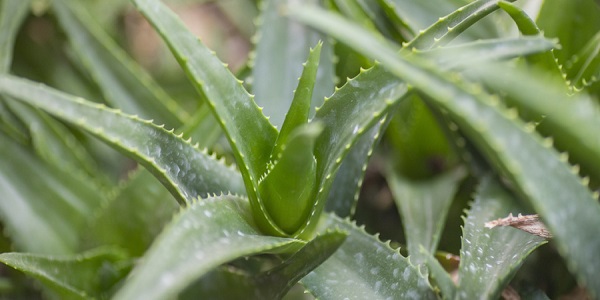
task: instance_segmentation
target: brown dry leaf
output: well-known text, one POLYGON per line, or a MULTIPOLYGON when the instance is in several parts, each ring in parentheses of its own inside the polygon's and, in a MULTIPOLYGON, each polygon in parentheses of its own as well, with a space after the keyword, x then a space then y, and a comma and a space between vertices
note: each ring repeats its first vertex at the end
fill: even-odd
POLYGON ((511 212, 508 217, 495 220, 485 223, 485 228, 493 228, 499 226, 510 226, 541 237, 546 238, 552 238, 552 234, 548 230, 539 218, 538 214, 530 215, 525 215, 520 214, 516 217, 514 217, 511 212))

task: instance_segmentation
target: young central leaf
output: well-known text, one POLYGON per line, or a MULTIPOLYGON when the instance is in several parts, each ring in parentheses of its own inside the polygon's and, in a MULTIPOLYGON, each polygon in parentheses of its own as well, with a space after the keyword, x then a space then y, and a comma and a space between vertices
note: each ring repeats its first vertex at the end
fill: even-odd
POLYGON ((259 193, 267 212, 274 222, 285 232, 291 235, 299 229, 308 219, 314 200, 316 187, 316 170, 317 162, 313 154, 315 141, 323 129, 319 123, 309 123, 299 127, 293 131, 286 144, 282 146, 281 152, 268 173, 259 183, 259 193))

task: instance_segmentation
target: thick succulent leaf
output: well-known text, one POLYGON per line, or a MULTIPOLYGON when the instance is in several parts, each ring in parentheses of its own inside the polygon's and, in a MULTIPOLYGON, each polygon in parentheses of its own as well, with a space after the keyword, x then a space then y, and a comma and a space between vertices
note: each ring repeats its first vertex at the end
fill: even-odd
POLYGON ((101 298, 110 296, 110 291, 119 280, 126 276, 128 269, 122 262, 125 258, 124 254, 115 248, 98 248, 84 253, 73 255, 44 255, 24 253, 0 253, 0 262, 5 264, 41 281, 49 287, 62 299, 78 299, 101 298))
POLYGON ((219 121, 229 139, 243 174, 246 180, 256 182, 267 166, 268 160, 278 132, 268 121, 254 102, 253 97, 244 89, 242 85, 214 54, 207 48, 190 32, 186 28, 173 12, 158 0, 133 0, 134 4, 148 19, 169 46, 197 89, 205 96, 216 117, 219 121))
POLYGON ((517 204, 517 199, 502 188, 499 182, 490 177, 486 177, 479 188, 475 200, 466 216, 463 230, 462 245, 460 253, 461 259, 458 272, 457 297, 463 299, 482 297, 490 299, 497 299, 527 256, 538 247, 545 243, 545 239, 513 228, 485 228, 484 224, 491 220, 508 215, 508 213, 518 213, 522 212, 517 204))
POLYGON ((319 215, 311 215, 317 187, 316 180, 317 161, 313 154, 315 142, 322 130, 321 124, 313 122, 297 128, 282 147, 283 149, 279 158, 272 163, 274 164, 265 176, 259 180, 259 193, 266 211, 278 227, 289 235, 293 235, 310 219, 319 217, 319 215))
POLYGON ((432 178, 419 181, 410 180, 393 170, 388 171, 387 179, 402 220, 406 237, 408 252, 411 257, 411 262, 416 265, 425 262, 426 258, 421 255, 420 247, 424 247, 430 254, 435 252, 445 223, 447 214, 459 184, 466 174, 464 169, 459 168, 432 178))
POLYGON ((50 254, 57 254, 74 253, 79 248, 79 237, 86 220, 101 203, 103 195, 84 177, 72 172, 67 172, 42 161, 27 149, 10 140, 5 135, 0 135, 0 188, 2 192, 0 198, 0 214, 7 233, 15 244, 15 248, 19 251, 50 254))
POLYGON ((355 206, 358 200, 363 181, 363 177, 367 167, 368 161, 372 154, 374 148, 381 136, 381 132, 385 125, 379 123, 372 127, 357 140, 355 145, 350 150, 341 164, 333 182, 325 205, 325 211, 334 212, 341 217, 348 217, 354 214, 355 206))
POLYGON ((294 130, 308 122, 311 105, 311 99, 314 87, 318 69, 322 44, 320 41, 315 48, 310 50, 308 61, 304 65, 304 69, 300 78, 296 89, 294 92, 294 96, 280 131, 272 153, 271 154, 271 161, 277 160, 283 149, 283 145, 286 144, 291 135, 294 130))
MULTIPOLYGON (((541 32, 537 25, 529 16, 526 12, 517 6, 509 2, 503 1, 498 2, 498 6, 508 14, 513 20, 523 35, 532 36, 541 35, 541 32)), ((559 65, 558 65, 555 57, 553 51, 547 51, 547 52, 531 55, 527 58, 529 62, 545 66, 545 68, 551 71, 550 74, 558 77, 562 77, 562 72, 559 65)))
POLYGON ((258 276, 257 281, 261 286, 275 287, 276 293, 271 294, 268 298, 280 298, 286 294, 298 281, 316 268, 333 255, 336 251, 344 242, 347 237, 348 233, 341 231, 329 231, 320 234, 310 241, 305 246, 282 263, 274 268, 263 273, 258 276))
MULTIPOLYGON (((319 40, 323 40, 323 45, 321 62, 318 68, 317 78, 311 98, 311 117, 314 113, 314 107, 322 105, 324 97, 331 95, 334 89, 334 69, 332 47, 319 33, 282 15, 280 7, 290 0, 267 0, 262 2, 262 8, 256 40, 256 46, 252 68, 252 91, 256 97, 257 103, 264 108, 264 113, 274 125, 281 126, 291 103, 294 89, 302 72, 302 64, 306 59, 308 49, 316 44, 319 40)), ((305 3, 315 5, 318 1, 310 0, 305 3)))
POLYGON ((470 3, 439 19, 438 21, 419 33, 413 40, 404 46, 408 48, 415 48, 423 50, 440 46, 444 46, 469 27, 498 8, 498 0, 479 0, 470 3))
POLYGON ((431 178, 453 167, 456 161, 446 134, 433 113, 418 93, 413 93, 410 97, 400 103, 397 111, 386 132, 386 139, 392 148, 394 154, 393 161, 395 172, 409 179, 416 180, 431 178), (422 136, 427 136, 426 140, 422 136))
POLYGON ((421 30, 426 28, 438 21, 440 16, 446 15, 454 11, 465 3, 460 1, 421 1, 399 0, 380 0, 388 13, 393 19, 397 20, 407 27, 413 34, 417 34, 421 30))
POLYGON ((343 15, 357 24, 366 29, 367 29, 376 35, 380 34, 377 29, 371 18, 369 17, 356 0, 331 0, 335 4, 335 8, 343 15))
POLYGON ((241 257, 265 253, 293 252, 305 244, 299 240, 261 235, 254 224, 252 213, 247 199, 236 196, 227 195, 197 200, 179 214, 159 236, 144 256, 141 263, 134 269, 120 291, 116 294, 115 299, 165 299, 175 297, 189 285, 202 276, 220 265, 241 257))
POLYGON ((129 114, 136 114, 145 119, 154 119, 161 124, 165 124, 170 127, 178 127, 189 115, 155 83, 150 76, 123 51, 100 26, 78 1, 64 0, 52 1, 53 10, 57 15, 57 19, 67 36, 74 51, 101 90, 107 102, 129 114))
POLYGON ((420 246, 420 257, 425 258, 427 266, 432 283, 440 291, 443 296, 443 299, 455 299, 455 294, 457 288, 452 278, 448 272, 444 268, 442 264, 438 261, 434 255, 430 253, 424 248, 420 246))
POLYGON ((573 161, 581 164, 585 173, 589 174, 595 178, 600 180, 600 161, 596 158, 600 157, 600 136, 596 133, 600 125, 600 109, 595 101, 584 94, 568 96, 560 83, 550 84, 546 81, 538 79, 537 73, 528 72, 523 69, 515 69, 494 65, 474 69, 471 74, 475 78, 482 80, 486 86, 499 93, 504 93, 508 95, 506 101, 511 105, 515 106, 525 115, 534 120, 539 120, 543 118, 543 122, 537 127, 538 131, 553 137, 558 148, 566 151, 573 157, 573 161))
POLYGON ((600 30, 594 37, 590 39, 588 43, 568 62, 566 66, 567 70, 567 78, 571 80, 571 83, 575 89, 581 89, 600 80, 600 30))
MULTIPOLYGON (((405 94, 407 89, 399 80, 376 65, 374 68, 360 73, 356 78, 350 80, 338 90, 318 109, 314 119, 323 122, 325 130, 317 142, 315 153, 319 166, 317 182, 321 188, 318 193, 314 210, 317 214, 322 210, 334 178, 342 160, 352 147, 368 128, 375 125, 376 119, 383 119, 392 104, 405 94)), ((360 186, 362 174, 358 169, 363 170, 374 141, 380 132, 369 132, 374 138, 364 138, 357 147, 362 149, 362 158, 356 161, 356 165, 348 166, 347 169, 355 169, 354 173, 348 173, 349 177, 340 178, 339 183, 357 181, 360 186)), ((461 32, 474 22, 497 8, 497 5, 483 9, 477 5, 478 9, 474 9, 474 15, 460 13, 450 19, 454 22, 461 25, 456 28, 457 32, 461 32)), ((309 18, 314 22, 327 22, 328 15, 323 15, 319 11, 307 6, 303 7, 293 6, 288 12, 291 16, 308 23, 309 18)), ((416 38, 422 49, 427 49, 438 41, 427 34, 423 34, 416 38)), ((334 205, 347 212, 354 204, 347 205, 334 205)), ((306 232, 310 232, 314 222, 307 224, 306 232)), ((340 198, 335 201, 351 201, 351 197, 346 200, 340 198)), ((453 34, 447 37, 448 41, 457 35, 453 34)), ((443 20, 444 25, 450 20, 443 20)), ((330 26, 330 23, 322 26, 330 26)), ((352 34, 349 30, 346 34, 352 34)))
POLYGON ((71 171, 81 172, 80 176, 85 176, 91 181, 99 185, 108 183, 109 179, 105 177, 103 173, 99 171, 96 163, 90 154, 77 139, 73 133, 62 123, 42 112, 23 103, 15 101, 6 101, 6 106, 11 109, 28 128, 29 133, 32 145, 37 155, 46 161, 64 170, 71 171))
POLYGON ((237 171, 216 160, 186 141, 161 127, 156 126, 149 122, 108 109, 101 105, 92 104, 80 98, 74 97, 30 81, 3 74, 0 78, 0 92, 30 104, 73 124, 99 138, 137 160, 156 176, 175 197, 181 203, 185 203, 198 196, 227 191, 239 193, 244 193, 245 189, 237 171))
POLYGON ((386 11, 384 6, 382 6, 381 1, 377 0, 354 0, 360 7, 366 16, 370 18, 373 23, 382 34, 387 37, 398 41, 403 40, 399 32, 400 26, 396 26, 386 15, 386 11))
MULTIPOLYGON (((392 103, 406 93, 406 86, 398 84, 398 80, 380 72, 375 72, 371 70, 364 71, 361 82, 350 80, 345 84, 353 88, 341 88, 319 108, 313 120, 323 124, 323 131, 316 142, 315 151, 315 156, 317 160, 317 184, 319 188, 314 209, 316 215, 322 211, 332 183, 343 159, 352 147, 362 135, 379 122, 383 123, 385 114, 389 110, 392 103)), ((311 232, 317 222, 310 222, 306 228, 306 232, 311 232)), ((372 138, 378 138, 377 134, 372 138)))
POLYGON ((150 245, 154 239, 177 211, 178 206, 173 197, 152 175, 144 169, 140 169, 132 173, 129 179, 113 195, 101 209, 94 214, 82 236, 82 241, 87 249, 104 245, 117 245, 127 252, 129 256, 141 256, 150 245))
POLYGON ((583 48, 586 44, 600 29, 600 18, 597 17, 600 15, 600 5, 595 0, 545 0, 538 15, 537 24, 546 36, 558 38, 562 46, 560 50, 554 52, 560 64, 563 64, 573 57, 579 50, 583 48))
POLYGON ((439 64, 449 68, 466 67, 470 65, 476 65, 495 60, 504 60, 523 56, 540 54, 559 47, 556 40, 547 39, 540 35, 535 36, 515 38, 490 39, 466 43, 454 46, 448 46, 426 51, 416 51, 418 54, 435 61, 439 64))
POLYGON ((2 28, 0 35, 0 74, 8 71, 10 67, 13 55, 14 42, 21 24, 26 16, 30 6, 31 0, 5 0, 0 3, 0 28, 2 28))
POLYGON ((277 135, 277 131, 262 114, 261 110, 255 103, 252 96, 245 90, 242 84, 211 51, 202 44, 195 35, 188 30, 173 12, 158 0, 133 0, 139 11, 144 14, 170 48, 192 82, 200 93, 204 96, 228 138, 247 189, 247 193, 251 202, 260 227, 272 234, 285 235, 269 218, 260 202, 256 191, 258 179, 265 173, 277 135))
POLYGON ((366 233, 363 229, 345 220, 340 219, 332 214, 328 214, 325 221, 321 224, 322 228, 337 228, 349 232, 345 242, 332 256, 312 272, 302 279, 301 283, 316 297, 322 299, 435 299, 435 295, 431 289, 427 281, 414 266, 410 264, 408 259, 402 256, 398 251, 393 249, 387 244, 380 242, 377 237, 366 233))
POLYGON ((493 166, 511 181, 517 191, 531 202, 536 211, 540 214, 556 239, 559 250, 566 260, 569 267, 583 284, 590 288, 593 294, 600 294, 600 285, 594 270, 600 269, 600 260, 595 253, 600 246, 600 236, 591 228, 600 228, 600 205, 588 188, 586 182, 573 173, 563 157, 558 154, 548 143, 517 119, 515 115, 500 105, 498 99, 483 93, 481 89, 460 81, 456 77, 441 73, 426 62, 421 61, 414 57, 409 61, 398 55, 396 50, 378 39, 371 37, 369 33, 334 15, 328 14, 323 18, 322 12, 308 7, 295 7, 294 14, 361 52, 380 61, 383 66, 431 98, 431 103, 447 111, 454 121, 473 142, 493 166))

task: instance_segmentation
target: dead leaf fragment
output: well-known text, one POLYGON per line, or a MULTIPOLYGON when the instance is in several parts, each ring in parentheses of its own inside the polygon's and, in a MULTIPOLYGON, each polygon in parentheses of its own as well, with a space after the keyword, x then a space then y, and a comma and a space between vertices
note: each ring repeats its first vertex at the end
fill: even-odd
POLYGON ((510 226, 535 235, 545 238, 552 238, 552 234, 548 230, 539 218, 538 214, 530 215, 525 215, 520 214, 516 217, 514 217, 511 212, 508 217, 495 220, 485 223, 485 228, 493 228, 499 226, 510 226))

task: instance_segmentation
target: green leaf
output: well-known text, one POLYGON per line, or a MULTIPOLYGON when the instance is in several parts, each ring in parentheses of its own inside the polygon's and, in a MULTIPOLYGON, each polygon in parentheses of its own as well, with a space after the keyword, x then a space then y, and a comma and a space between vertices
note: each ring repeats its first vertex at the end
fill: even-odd
POLYGON ((447 74, 441 74, 427 63, 413 57, 410 62, 397 55, 397 51, 384 42, 370 36, 369 33, 333 15, 327 15, 327 19, 320 19, 324 14, 311 8, 295 7, 294 14, 310 22, 321 30, 325 31, 341 41, 350 45, 362 53, 377 59, 389 70, 412 85, 431 98, 432 104, 445 109, 456 123, 475 144, 494 168, 510 179, 517 191, 530 201, 555 236, 558 248, 572 271, 576 273, 580 282, 592 290, 592 295, 600 293, 600 287, 594 270, 600 269, 600 260, 595 253, 600 246, 600 238, 592 228, 600 228, 600 205, 587 187, 586 182, 572 173, 571 169, 560 155, 529 128, 524 126, 513 114, 500 106, 497 99, 484 93, 478 88, 467 84, 447 74))
POLYGON ((564 64, 566 62, 584 47, 587 42, 600 30, 600 18, 597 17, 600 15, 600 6, 595 0, 544 0, 536 21, 540 29, 544 32, 546 36, 558 38, 562 47, 554 53, 560 64, 564 64))
POLYGON ((82 173, 79 176, 85 176, 96 185, 106 185, 111 181, 103 175, 99 170, 96 162, 89 152, 85 149, 81 143, 73 133, 63 124, 44 113, 23 103, 15 101, 6 101, 6 106, 12 110, 28 128, 32 145, 37 155, 49 163, 63 170, 82 173))
POLYGON ((464 169, 459 168, 433 178, 419 181, 415 181, 405 178, 393 170, 388 170, 387 179, 402 220, 407 241, 408 252, 411 257, 411 262, 416 265, 424 263, 427 258, 421 255, 420 247, 424 247, 429 253, 434 253, 437 249, 437 245, 439 241, 450 205, 458 188, 459 183, 466 175, 464 169))
MULTIPOLYGON (((540 35, 541 32, 536 23, 527 15, 525 11, 515 5, 505 1, 498 2, 498 6, 507 13, 512 18, 522 34, 531 36, 540 35)), ((555 76, 562 76, 562 72, 559 65, 558 65, 555 57, 553 51, 548 51, 548 52, 532 55, 528 57, 528 61, 529 61, 535 64, 540 64, 546 67, 546 69, 551 70, 551 74, 555 76)))
POLYGON ((412 266, 406 258, 401 256, 398 251, 379 241, 376 236, 371 235, 347 221, 342 220, 329 213, 320 228, 337 228, 349 232, 349 235, 344 243, 332 256, 312 272, 302 279, 301 283, 317 298, 322 299, 407 299, 415 298, 428 299, 435 299, 435 295, 428 284, 427 280, 419 272, 416 267, 412 266))
POLYGON ((469 27, 494 11, 498 8, 498 0, 478 0, 470 3, 441 18, 426 29, 422 31, 411 41, 403 46, 409 49, 414 48, 422 50, 446 45, 469 27))
POLYGON ((122 261, 126 257, 115 248, 98 248, 84 253, 73 255, 44 255, 24 253, 0 253, 0 261, 5 264, 41 281, 53 289, 63 299, 78 299, 101 298, 110 296, 110 291, 119 280, 126 276, 127 267, 125 269, 122 261))
POLYGON ((127 252, 129 256, 141 256, 177 211, 178 206, 171 195, 150 172, 141 168, 131 173, 129 178, 97 212, 90 218, 88 227, 84 232, 82 239, 86 248, 97 247, 103 245, 117 245, 127 252))
POLYGON ((4 73, 9 71, 13 55, 14 42, 20 27, 25 18, 28 11, 29 11, 31 0, 4 0, 0 2, 0 28, 3 28, 0 32, 0 73, 4 73))
MULTIPOLYGON (((257 35, 254 41, 256 47, 252 64, 252 91, 256 97, 257 104, 264 107, 264 112, 272 123, 277 126, 282 125, 292 99, 292 93, 302 72, 302 64, 306 59, 306 50, 324 39, 321 62, 318 68, 317 79, 314 85, 314 93, 309 98, 311 117, 314 113, 314 107, 321 105, 324 97, 331 95, 334 89, 334 69, 332 47, 319 33, 282 15, 280 7, 288 1, 279 0, 262 1, 261 13, 257 35)), ((314 4, 319 1, 311 0, 303 2, 314 4)), ((301 91, 299 86, 297 92, 301 91)))
POLYGON ((426 28, 438 21, 439 17, 446 15, 456 10, 464 2, 456 1, 420 1, 398 0, 381 0, 387 12, 392 18, 397 20, 407 27, 415 35, 421 30, 426 28))
POLYGON ((311 99, 314 87, 318 69, 322 44, 320 41, 315 48, 310 50, 309 57, 305 64, 305 67, 299 80, 297 88, 294 92, 294 96, 280 131, 276 142, 273 151, 270 156, 270 161, 277 160, 282 150, 283 145, 286 144, 292 132, 299 127, 307 123, 309 119, 309 115, 311 107, 311 99))
POLYGON ((486 86, 499 93, 504 93, 508 95, 506 100, 509 105, 514 106, 531 121, 544 120, 541 124, 537 126, 537 130, 543 134, 553 137, 556 142, 557 148, 568 152, 574 162, 581 164, 585 173, 600 181, 600 161, 596 158, 600 157, 600 137, 597 133, 597 129, 600 128, 600 109, 595 101, 583 93, 571 96, 567 95, 559 82, 548 85, 549 81, 539 80, 540 76, 535 72, 495 65, 473 69, 469 76, 482 80, 486 86))
POLYGON ((343 243, 347 237, 347 233, 338 231, 329 231, 320 234, 310 241, 304 247, 287 259, 281 264, 272 269, 259 274, 256 279, 257 285, 274 290, 274 293, 265 298, 275 299, 279 299, 285 295, 298 281, 320 265, 325 261, 330 258, 343 243))
POLYGON ((506 216, 511 212, 516 214, 522 212, 517 204, 517 199, 502 188, 498 182, 490 177, 485 177, 479 188, 475 201, 467 214, 463 231, 462 245, 460 253, 461 257, 458 273, 458 280, 457 297, 463 299, 477 298, 481 297, 491 299, 498 298, 527 256, 538 247, 545 243, 545 239, 513 228, 485 228, 484 224, 492 220, 506 216))
POLYGON ((96 187, 76 173, 67 172, 42 161, 27 149, 6 138, 3 134, 0 134, 0 171, 0 189, 2 193, 0 197, 0 216, 8 234, 15 244, 15 248, 20 251, 50 254, 65 254, 74 253, 79 247, 79 237, 82 232, 82 228, 93 211, 102 203, 104 195, 98 191, 96 187))
POLYGON ((554 62, 550 50, 560 47, 555 40, 547 39, 540 35, 535 36, 514 38, 490 39, 473 42, 464 43, 454 46, 448 46, 425 51, 416 51, 419 55, 432 60, 439 64, 449 68, 465 67, 479 64, 495 60, 504 60, 531 55, 540 55, 544 52, 550 53, 549 59, 554 62))
POLYGON ((319 218, 320 214, 310 214, 313 207, 317 187, 316 178, 317 161, 313 154, 315 142, 322 130, 320 123, 312 122, 296 129, 282 147, 283 150, 280 155, 274 162, 270 170, 259 181, 258 190, 266 212, 278 227, 290 236, 295 236, 297 231, 301 230, 306 223, 319 218))
POLYGON ((63 0, 52 1, 53 10, 57 15, 57 19, 65 32, 78 58, 100 88, 105 98, 111 106, 119 108, 129 114, 139 114, 142 119, 154 119, 160 124, 165 124, 170 127, 179 126, 189 115, 155 83, 151 77, 125 53, 95 21, 93 17, 82 7, 79 1, 63 0))
POLYGON ((157 239, 144 256, 141 263, 135 268, 121 290, 115 295, 115 299, 165 299, 175 297, 190 284, 203 275, 220 265, 241 257, 265 253, 272 253, 293 252, 305 244, 301 240, 274 237, 261 235, 254 224, 251 210, 247 199, 236 196, 227 195, 199 200, 193 203, 179 214, 169 225, 157 239))
POLYGON ((285 236, 283 232, 277 228, 264 212, 256 192, 258 179, 265 173, 277 135, 277 131, 264 116, 259 108, 254 102, 253 97, 246 91, 242 85, 213 53, 201 43, 195 35, 188 31, 174 13, 158 0, 132 0, 138 9, 150 22, 168 45, 175 56, 198 91, 204 96, 228 138, 244 181, 259 226, 270 234, 285 236))
POLYGON ((123 114, 119 111, 107 109, 102 105, 93 104, 80 98, 74 97, 30 81, 3 74, 0 78, 0 92, 30 104, 73 124, 80 128, 85 130, 140 162, 160 180, 181 204, 185 203, 198 196, 227 191, 239 193, 244 193, 245 189, 236 170, 226 166, 203 152, 193 145, 161 127, 134 117, 123 114))
POLYGON ((600 80, 600 30, 594 37, 590 39, 586 45, 566 64, 567 72, 567 78, 572 81, 572 86, 577 90, 584 88, 600 80))

